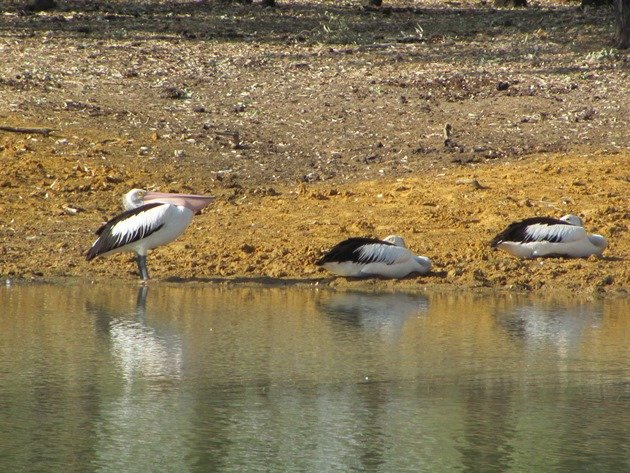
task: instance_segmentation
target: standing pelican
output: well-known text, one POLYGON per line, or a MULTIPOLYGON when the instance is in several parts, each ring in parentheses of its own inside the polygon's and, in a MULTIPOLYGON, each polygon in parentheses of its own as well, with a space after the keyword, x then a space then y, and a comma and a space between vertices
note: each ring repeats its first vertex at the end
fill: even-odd
POLYGON ((424 274, 431 270, 431 260, 423 256, 417 256, 407 249, 401 236, 391 235, 382 240, 374 238, 349 238, 336 245, 315 264, 337 275, 348 277, 362 277, 377 276, 389 278, 402 278, 413 272, 424 274))
POLYGON ((143 280, 149 279, 146 261, 148 250, 171 242, 181 235, 190 223, 194 215, 205 207, 212 201, 214 197, 188 194, 176 194, 153 192, 134 188, 123 197, 124 212, 114 217, 96 231, 98 238, 93 244, 85 257, 88 261, 98 256, 103 256, 120 252, 131 251, 137 253, 137 262, 140 275, 143 280))
POLYGON ((565 215, 559 219, 544 217, 535 217, 512 223, 502 232, 497 235, 491 242, 492 247, 504 250, 515 256, 523 258, 532 258, 545 256, 568 257, 578 258, 601 254, 607 246, 607 240, 601 235, 587 233, 580 218, 574 215, 565 215))

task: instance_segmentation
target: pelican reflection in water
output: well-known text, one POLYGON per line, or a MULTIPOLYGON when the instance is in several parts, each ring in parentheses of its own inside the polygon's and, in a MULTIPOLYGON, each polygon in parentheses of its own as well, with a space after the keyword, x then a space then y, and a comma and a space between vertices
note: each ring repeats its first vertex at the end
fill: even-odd
POLYGON ((580 346, 585 333, 590 330, 597 329, 601 326, 603 317, 603 308, 599 305, 587 303, 566 307, 545 306, 540 304, 528 304, 517 308, 512 311, 500 316, 500 322, 510 335, 523 340, 526 345, 536 350, 544 346, 553 347, 560 355, 565 356, 572 350, 580 346))
POLYGON ((383 334, 397 334, 401 332, 404 325, 408 319, 426 314, 428 307, 428 302, 425 296, 405 294, 380 294, 358 293, 336 293, 328 297, 323 297, 318 303, 319 309, 333 320, 350 326, 369 330, 378 331, 383 334))
POLYGON ((138 287, 135 309, 129 315, 115 314, 101 305, 90 304, 89 312, 95 314, 97 325, 105 336, 109 338, 111 345, 111 351, 121 369, 123 378, 130 384, 139 379, 177 379, 181 377, 183 362, 183 344, 179 334, 171 333, 154 327, 149 324, 146 312, 146 303, 149 288, 144 285, 138 287))
MULTIPOLYGON (((182 339, 179 333, 173 333, 147 311, 148 286, 144 285, 138 288, 135 308, 118 313, 105 303, 89 303, 88 312, 94 315, 98 333, 109 341, 109 349, 116 372, 122 383, 107 382, 108 389, 102 393, 98 412, 99 421, 95 423, 94 464, 105 465, 112 471, 128 471, 129 465, 142 465, 142 469, 149 471, 155 466, 155 459, 159 458, 161 465, 168 465, 174 471, 187 471, 189 466, 185 460, 190 454, 190 445, 184 433, 191 432, 193 416, 186 405, 181 402, 181 381, 183 377, 184 352, 182 339)), ((120 305, 117 299, 112 301, 112 305, 120 305)), ((112 291, 107 294, 118 294, 112 291)))

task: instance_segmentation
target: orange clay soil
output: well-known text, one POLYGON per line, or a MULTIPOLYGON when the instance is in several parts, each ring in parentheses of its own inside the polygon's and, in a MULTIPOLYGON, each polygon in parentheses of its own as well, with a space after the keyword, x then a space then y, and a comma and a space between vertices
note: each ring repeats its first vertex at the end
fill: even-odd
POLYGON ((427 288, 489 288, 522 291, 570 291, 589 294, 603 293, 621 295, 630 289, 630 252, 629 223, 630 154, 540 155, 522 161, 496 162, 430 171, 422 175, 339 184, 318 183, 246 188, 213 187, 204 177, 168 164, 131 172, 125 164, 109 164, 38 152, 24 140, 5 142, 0 178, 0 274, 10 278, 41 278, 74 277, 102 280, 111 278, 134 280, 138 278, 132 254, 116 255, 87 262, 83 256, 94 239, 94 229, 121 210, 120 197, 131 188, 142 186, 167 191, 181 191, 216 194, 217 202, 198 215, 184 235, 171 244, 149 253, 149 270, 154 280, 223 282, 308 283, 328 284, 342 288, 417 290, 427 288), (603 258, 520 260, 489 247, 488 241, 511 221, 536 215, 559 216, 568 213, 581 214, 588 230, 605 235, 610 241, 603 258), (335 279, 312 263, 326 250, 346 236, 384 236, 394 233, 401 234, 412 251, 430 257, 435 264, 432 274, 396 281, 335 279))

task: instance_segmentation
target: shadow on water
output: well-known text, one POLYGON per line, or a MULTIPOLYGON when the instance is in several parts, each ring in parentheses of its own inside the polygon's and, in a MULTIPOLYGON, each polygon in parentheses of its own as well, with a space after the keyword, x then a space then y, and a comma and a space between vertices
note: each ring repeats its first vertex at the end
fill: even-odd
POLYGON ((157 461, 175 471, 548 471, 552 469, 571 471, 622 471, 628 459, 619 445, 628 445, 628 433, 620 419, 630 402, 627 360, 629 300, 585 302, 535 299, 531 297, 440 294, 380 294, 283 287, 245 288, 169 285, 133 288, 113 285, 0 287, 0 369, 5 381, 0 385, 1 471, 54 471, 72 463, 80 472, 96 467, 109 471, 153 471, 157 461))

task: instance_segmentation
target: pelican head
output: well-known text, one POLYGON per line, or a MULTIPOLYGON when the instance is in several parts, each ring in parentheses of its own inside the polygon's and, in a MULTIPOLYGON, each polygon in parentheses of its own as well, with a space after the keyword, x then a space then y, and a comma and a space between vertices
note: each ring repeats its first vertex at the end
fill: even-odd
POLYGON ((199 212, 214 200, 215 197, 189 194, 164 193, 142 190, 144 189, 134 189, 123 196, 123 206, 127 211, 148 203, 160 203, 169 204, 186 207, 195 213, 199 212))
POLYGON ((123 206, 125 210, 130 210, 138 207, 144 204, 143 199, 147 191, 140 189, 133 189, 127 193, 123 197, 123 206))
POLYGON ((429 257, 421 256, 414 256, 414 260, 420 265, 422 269, 419 272, 423 274, 427 273, 431 270, 432 266, 432 262, 429 257))
POLYGON ((598 248, 600 250, 595 254, 601 255, 603 251, 608 245, 607 239, 601 235, 597 234, 591 234, 587 236, 590 243, 598 248))
POLYGON ((406 246, 403 238, 397 235, 390 235, 383 239, 383 241, 384 241, 395 245, 401 247, 406 248, 406 246))
POLYGON ((575 215, 569 214, 567 214, 560 218, 560 220, 564 221, 572 225, 579 226, 583 226, 583 222, 581 218, 575 215))

